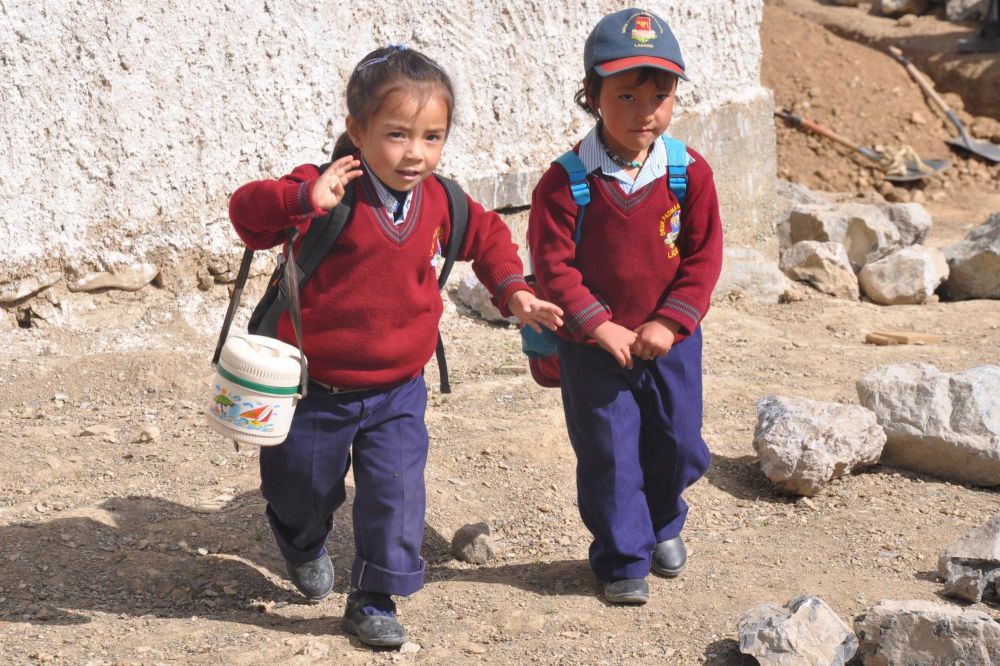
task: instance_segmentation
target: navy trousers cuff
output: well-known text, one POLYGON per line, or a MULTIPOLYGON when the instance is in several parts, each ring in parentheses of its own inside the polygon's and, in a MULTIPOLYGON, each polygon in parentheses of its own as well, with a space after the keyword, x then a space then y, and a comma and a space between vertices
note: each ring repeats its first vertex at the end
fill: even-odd
POLYGON ((400 596, 409 596, 422 588, 424 584, 424 573, 426 565, 422 557, 419 561, 420 567, 418 571, 405 573, 392 571, 381 567, 356 556, 352 565, 351 580, 351 586, 361 591, 400 596))

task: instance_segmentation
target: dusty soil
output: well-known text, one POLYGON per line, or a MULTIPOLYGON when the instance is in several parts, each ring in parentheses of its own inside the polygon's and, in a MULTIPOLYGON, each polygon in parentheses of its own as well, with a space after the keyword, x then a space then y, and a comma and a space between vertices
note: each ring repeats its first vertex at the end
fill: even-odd
MULTIPOLYGON (((60 296, 72 316, 71 326, 6 330, 0 358, 0 430, 6 438, 0 476, 0 663, 159 664, 607 663, 744 664, 736 643, 737 618, 761 602, 783 603, 803 591, 819 595, 848 621, 882 598, 944 600, 934 573, 939 550, 998 511, 998 493, 879 466, 836 481, 809 503, 775 492, 761 472, 752 448, 756 400, 773 392, 856 404, 855 381, 870 368, 885 364, 924 360, 950 372, 997 361, 1000 327, 995 300, 887 308, 812 295, 791 304, 763 306, 739 299, 718 303, 705 321, 705 436, 715 456, 707 476, 687 493, 692 512, 685 533, 692 553, 688 569, 678 580, 651 579, 653 599, 641 609, 605 605, 586 562, 588 536, 576 512, 573 456, 565 434, 558 392, 538 388, 526 374, 515 330, 481 322, 449 308, 443 323, 455 387, 451 396, 432 391, 428 420, 431 435, 425 556, 429 563, 426 589, 399 604, 402 617, 419 652, 370 652, 338 629, 352 549, 348 500, 329 544, 339 574, 334 594, 319 604, 304 603, 284 577, 284 567, 262 518, 255 449, 236 450, 204 426, 211 353, 228 294, 223 284, 204 292, 171 292, 180 279, 166 275, 166 289, 60 296), (447 543, 458 526, 482 520, 493 526, 498 559, 480 568, 451 559, 447 543), (865 333, 879 327, 943 334, 943 344, 877 348, 863 343, 865 333)), ((926 125, 903 124, 905 140, 929 154, 945 152, 945 129, 893 62, 769 5, 764 28, 765 76, 781 105, 808 98, 817 118, 872 144, 915 112, 925 114, 926 125), (865 74, 853 89, 845 59, 865 74), (893 104, 880 104, 877 90, 889 91, 893 104)), ((877 185, 858 187, 859 167, 841 152, 779 128, 780 167, 812 187, 871 195, 877 185)), ((931 244, 950 242, 1000 208, 996 178, 961 177, 927 203, 938 218, 931 244)), ((261 286, 258 279, 244 299, 251 302, 261 286)), ((976 605, 1000 619, 997 605, 976 605)), ((435 386, 436 368, 428 365, 429 385, 435 386)))

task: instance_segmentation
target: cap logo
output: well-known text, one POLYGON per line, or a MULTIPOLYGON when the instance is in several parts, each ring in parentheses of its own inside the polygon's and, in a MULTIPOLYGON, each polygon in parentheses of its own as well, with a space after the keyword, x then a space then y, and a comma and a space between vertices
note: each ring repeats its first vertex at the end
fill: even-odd
POLYGON ((625 33, 631 23, 633 26, 631 32, 631 38, 633 42, 636 42, 635 46, 647 46, 647 42, 654 40, 658 37, 658 33, 654 28, 654 19, 648 15, 640 14, 631 16, 623 28, 622 33, 625 33))

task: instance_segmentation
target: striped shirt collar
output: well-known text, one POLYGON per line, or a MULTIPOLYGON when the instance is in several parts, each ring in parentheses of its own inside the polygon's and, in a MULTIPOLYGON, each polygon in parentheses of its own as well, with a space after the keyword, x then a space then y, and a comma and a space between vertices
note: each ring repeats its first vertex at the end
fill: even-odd
POLYGON ((396 198, 374 173, 362 156, 360 159, 365 170, 368 174, 378 197, 389 217, 397 226, 402 223, 406 216, 413 198, 413 190, 408 191, 404 201, 402 213, 397 221, 396 214, 400 202, 396 198))
MULTIPOLYGON (((643 165, 636 179, 632 179, 621 166, 617 165, 607 154, 599 133, 600 124, 596 124, 581 142, 579 152, 579 156, 588 173, 599 169, 606 175, 616 179, 625 193, 630 194, 667 174, 668 158, 666 149, 662 141, 657 138, 646 161, 643 165)), ((688 164, 694 161, 688 154, 688 164)))

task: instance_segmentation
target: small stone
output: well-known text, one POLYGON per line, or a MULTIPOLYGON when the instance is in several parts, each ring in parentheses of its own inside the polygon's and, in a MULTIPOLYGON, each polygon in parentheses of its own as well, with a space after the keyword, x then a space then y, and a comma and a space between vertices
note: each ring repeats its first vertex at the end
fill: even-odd
POLYGON ((451 547, 452 554, 460 560, 479 565, 485 564, 496 557, 495 548, 491 536, 491 530, 487 523, 482 522, 474 524, 465 525, 456 532, 452 540, 451 547))
POLYGON ((400 647, 399 652, 403 654, 415 654, 419 652, 421 648, 419 644, 412 642, 406 642, 400 647))
POLYGON ((141 431, 138 437, 137 441, 141 443, 150 443, 159 441, 161 434, 159 428, 156 426, 149 426, 141 431))

